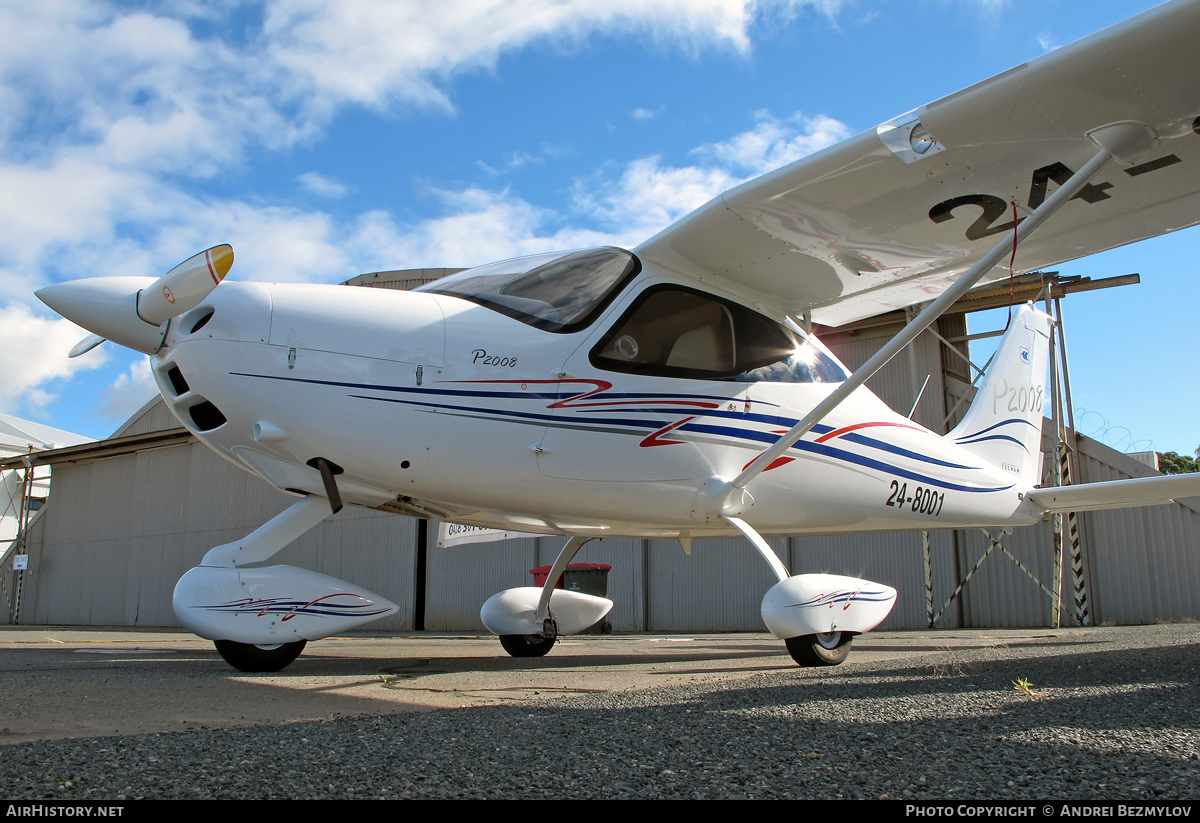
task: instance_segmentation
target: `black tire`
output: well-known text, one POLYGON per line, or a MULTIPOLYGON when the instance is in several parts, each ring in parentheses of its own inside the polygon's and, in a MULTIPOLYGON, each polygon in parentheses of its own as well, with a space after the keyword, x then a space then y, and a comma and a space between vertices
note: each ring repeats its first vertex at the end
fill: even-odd
POLYGON ((308 642, 303 640, 271 646, 261 646, 226 640, 218 640, 213 642, 220 656, 233 667, 244 672, 277 672, 289 665, 298 657, 308 642))
POLYGON ((851 649, 853 635, 845 632, 830 632, 832 633, 805 635, 786 639, 785 644, 794 661, 801 667, 834 666, 842 663, 847 657, 851 649))
POLYGON ((500 635, 499 638, 502 646, 510 656, 519 658, 528 657, 540 657, 546 655, 555 644, 556 638, 547 639, 539 635, 500 635))

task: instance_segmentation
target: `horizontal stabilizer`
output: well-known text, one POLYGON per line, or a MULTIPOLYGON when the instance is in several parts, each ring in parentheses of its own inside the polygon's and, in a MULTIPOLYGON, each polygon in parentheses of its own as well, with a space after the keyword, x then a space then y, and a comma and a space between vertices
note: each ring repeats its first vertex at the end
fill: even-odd
POLYGON ((1166 504, 1179 498, 1200 497, 1200 472, 1190 474, 1128 479, 1059 487, 1036 489, 1026 492, 1026 500, 1036 507, 1048 512, 1072 512, 1166 504))

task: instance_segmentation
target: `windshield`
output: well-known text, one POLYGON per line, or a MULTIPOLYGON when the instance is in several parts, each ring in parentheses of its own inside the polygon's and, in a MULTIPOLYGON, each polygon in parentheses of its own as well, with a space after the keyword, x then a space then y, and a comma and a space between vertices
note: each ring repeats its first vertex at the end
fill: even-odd
POLYGON ((571 332, 587 326, 640 269, 638 258, 627 251, 612 246, 580 251, 550 253, 514 259, 463 271, 424 285, 414 290, 459 297, 487 307, 541 329, 556 332, 571 332))

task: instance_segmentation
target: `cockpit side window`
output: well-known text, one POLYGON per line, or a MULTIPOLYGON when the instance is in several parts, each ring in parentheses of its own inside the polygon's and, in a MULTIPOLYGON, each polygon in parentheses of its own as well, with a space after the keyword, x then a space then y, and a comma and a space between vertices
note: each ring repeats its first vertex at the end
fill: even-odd
POLYGON ((591 364, 607 370, 659 376, 749 382, 840 382, 846 379, 845 371, 810 341, 802 339, 778 323, 739 304, 682 286, 662 285, 645 290, 590 353, 591 364))
POLYGON ((538 328, 553 332, 568 333, 587 327, 641 269, 640 260, 630 252, 612 246, 573 252, 544 254, 510 260, 460 272, 419 287, 415 290, 459 297, 487 307, 538 328))

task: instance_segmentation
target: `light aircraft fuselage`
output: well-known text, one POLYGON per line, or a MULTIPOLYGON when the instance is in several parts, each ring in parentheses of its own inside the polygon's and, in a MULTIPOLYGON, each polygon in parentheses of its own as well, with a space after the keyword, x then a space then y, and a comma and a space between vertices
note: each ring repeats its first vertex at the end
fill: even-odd
MULTIPOLYGON (((322 493, 321 475, 307 462, 319 454, 346 471, 337 478, 346 501, 371 506, 395 501, 471 524, 557 534, 663 535, 729 533, 729 525, 696 510, 697 486, 710 478, 732 476, 818 403, 848 372, 819 342, 779 314, 735 292, 707 286, 639 262, 623 251, 601 252, 629 258, 633 276, 615 284, 583 327, 564 332, 538 328, 527 317, 449 294, 313 285, 227 283, 200 306, 174 321, 152 368, 164 396, 184 422, 215 450, 284 490, 322 493), (746 331, 743 314, 773 336, 739 364, 738 332, 746 331), (658 330, 637 325, 638 304, 651 313, 658 330), (795 352, 778 350, 794 340, 795 352)), ((862 387, 757 481, 744 516, 761 531, 778 533, 1033 523, 1021 509, 1019 478, 893 411, 862 387)), ((1024 388, 1027 406, 1044 395, 1045 369, 1024 388)), ((586 251, 583 263, 561 277, 582 283, 591 276, 586 251)))

